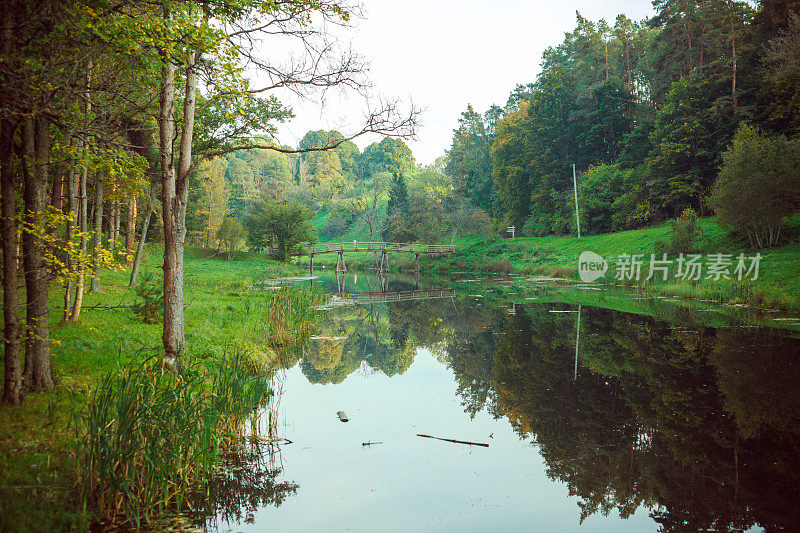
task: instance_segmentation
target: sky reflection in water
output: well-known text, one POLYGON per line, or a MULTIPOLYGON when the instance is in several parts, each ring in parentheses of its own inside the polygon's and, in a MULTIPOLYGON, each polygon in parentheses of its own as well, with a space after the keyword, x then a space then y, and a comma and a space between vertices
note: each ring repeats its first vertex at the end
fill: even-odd
MULTIPOLYGON (((293 441, 277 458, 283 470, 265 481, 264 492, 283 491, 279 497, 253 499, 244 513, 220 512, 211 529, 299 531, 484 531, 488 530, 629 531, 761 530, 762 526, 793 528, 800 520, 800 364, 800 341, 784 331, 761 328, 713 328, 705 325, 703 314, 677 310, 667 320, 581 305, 577 374, 575 368, 578 305, 515 303, 460 294, 454 298, 343 307, 326 312, 318 331, 288 362, 281 402, 281 435, 293 441), (417 437, 417 433, 490 444, 486 449, 417 437), (351 421, 343 424, 335 414, 344 409, 351 421)), ((415 280, 391 280, 388 290, 413 290, 415 280)), ((347 290, 369 291, 365 275, 348 282, 347 290)), ((335 290, 335 280, 322 280, 335 290)))

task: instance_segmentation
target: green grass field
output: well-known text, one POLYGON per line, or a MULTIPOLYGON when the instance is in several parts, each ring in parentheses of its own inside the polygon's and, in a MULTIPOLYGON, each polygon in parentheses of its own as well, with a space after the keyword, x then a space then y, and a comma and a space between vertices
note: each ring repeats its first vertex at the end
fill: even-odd
MULTIPOLYGON (((516 274, 550 276, 578 280, 578 258, 583 251, 592 251, 604 257, 609 263, 609 271, 598 282, 615 283, 617 256, 623 254, 642 254, 646 262, 641 271, 647 274, 650 254, 656 253, 655 245, 656 241, 669 241, 670 223, 642 229, 582 237, 533 237, 510 239, 497 239, 486 242, 477 238, 456 239, 456 253, 449 257, 424 261, 425 268, 440 274, 456 272, 490 272, 494 269, 510 270, 516 274)), ((725 280, 702 279, 698 281, 675 280, 646 282, 626 282, 633 285, 647 285, 649 289, 666 294, 708 299, 728 303, 739 303, 796 310, 800 308, 800 243, 794 243, 761 251, 762 258, 758 279, 725 280)), ((707 253, 733 254, 734 259, 740 252, 750 257, 756 253, 744 243, 732 238, 711 218, 705 218, 700 220, 703 232, 699 252, 704 254, 704 268, 708 266, 707 253)))

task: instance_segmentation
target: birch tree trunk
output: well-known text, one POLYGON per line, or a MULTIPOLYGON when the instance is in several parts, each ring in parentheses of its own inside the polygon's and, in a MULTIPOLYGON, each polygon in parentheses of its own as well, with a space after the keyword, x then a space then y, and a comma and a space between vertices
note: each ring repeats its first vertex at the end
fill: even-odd
MULTIPOLYGON (((164 295, 165 301, 163 338, 165 350, 165 363, 172 367, 176 366, 177 360, 185 345, 185 329, 183 286, 183 259, 185 240, 187 231, 185 218, 188 200, 188 178, 191 165, 192 146, 196 101, 196 75, 194 70, 196 63, 197 53, 188 52, 183 113, 183 120, 179 148, 178 167, 164 177, 172 179, 172 183, 165 183, 163 189, 165 242, 164 265, 164 295)), ((174 107, 174 66, 171 83, 174 107)))
MULTIPOLYGON (((88 245, 87 241, 88 219, 88 193, 87 189, 88 167, 85 163, 81 170, 79 188, 79 220, 81 236, 80 255, 74 300, 69 320, 74 323, 79 319, 85 287, 86 259, 88 245)), ((87 62, 85 77, 84 94, 84 109, 87 119, 91 110, 90 87, 93 63, 91 60, 87 62)), ((86 143, 84 143, 84 150, 86 150, 86 143)))
POLYGON ((151 184, 147 207, 146 211, 143 218, 141 233, 133 263, 129 285, 130 288, 135 285, 142 258, 144 250, 146 238, 151 218, 155 211, 155 204, 159 182, 154 181, 151 184))
MULTIPOLYGON (((125 243, 126 253, 126 259, 130 256, 133 247, 137 214, 137 199, 134 193, 129 201, 127 218, 126 223, 126 239, 125 243)), ((129 258, 125 260, 129 262, 129 258)))
MULTIPOLYGON (((164 366, 175 368, 185 344, 183 285, 183 255, 186 232, 185 216, 188 197, 188 175, 191 164, 191 149, 196 101, 196 77, 195 72, 196 54, 188 51, 183 112, 183 122, 180 141, 177 173, 174 165, 173 138, 175 131, 174 106, 175 94, 175 66, 167 55, 163 58, 159 121, 164 237, 164 313, 163 324, 164 366)), ((165 10, 165 17, 169 17, 169 12, 165 10)))
MULTIPOLYGON (((65 234, 65 242, 68 243, 72 240, 74 233, 78 226, 79 176, 77 170, 74 170, 74 158, 68 175, 67 192, 68 196, 67 203, 70 214, 70 218, 67 222, 65 234)), ((73 275, 75 268, 71 255, 68 252, 65 259, 65 265, 67 272, 67 279, 65 283, 65 289, 63 311, 63 320, 68 321, 70 314, 73 295, 75 287, 75 281, 73 275)))
POLYGON ((87 254, 88 206, 87 181, 88 169, 84 166, 81 171, 79 186, 79 220, 81 236, 80 257, 78 268, 78 273, 75 291, 75 296, 70 317, 70 322, 76 322, 79 318, 82 306, 82 301, 84 293, 86 264, 85 258, 87 254))
POLYGON ((100 282, 99 278, 100 268, 100 254, 102 247, 102 240, 103 234, 102 230, 104 197, 104 176, 102 172, 97 174, 95 186, 93 246, 92 265, 93 271, 90 292, 95 293, 100 291, 100 282))
POLYGON ((49 149, 49 125, 42 119, 29 117, 25 119, 23 138, 27 171, 24 190, 25 210, 25 220, 30 231, 23 232, 23 260, 25 272, 26 292, 26 320, 27 326, 26 351, 24 377, 26 385, 33 390, 52 389, 53 383, 50 365, 49 340, 49 320, 48 297, 49 273, 43 257, 43 243, 39 235, 44 229, 42 225, 42 215, 45 211, 48 181, 49 149))
MULTIPOLYGON (((109 209, 108 232, 109 237, 108 242, 108 248, 113 257, 115 251, 117 232, 118 203, 116 199, 110 203, 109 209)), ((112 188, 112 194, 114 191, 112 186, 112 188)))

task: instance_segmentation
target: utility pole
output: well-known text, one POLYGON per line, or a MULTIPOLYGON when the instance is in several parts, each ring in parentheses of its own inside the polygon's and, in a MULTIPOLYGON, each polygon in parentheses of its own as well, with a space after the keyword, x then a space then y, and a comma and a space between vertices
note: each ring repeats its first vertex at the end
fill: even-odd
POLYGON ((577 379, 578 364, 579 344, 580 331, 581 313, 581 304, 579 304, 578 309, 578 313, 576 333, 575 355, 574 374, 573 381, 575 382, 577 379))
POLYGON ((574 195, 575 199, 575 214, 576 218, 577 232, 578 240, 580 240, 580 227, 579 216, 578 203, 577 186, 575 165, 574 163, 572 164, 573 174, 574 195))

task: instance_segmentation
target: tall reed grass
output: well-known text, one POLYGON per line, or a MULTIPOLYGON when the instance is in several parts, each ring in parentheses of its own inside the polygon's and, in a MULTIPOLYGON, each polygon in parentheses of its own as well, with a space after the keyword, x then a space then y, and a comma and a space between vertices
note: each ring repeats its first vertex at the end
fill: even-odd
POLYGON ((239 355, 216 361, 188 364, 177 373, 164 373, 157 369, 153 359, 139 366, 125 368, 121 372, 109 375, 89 393, 86 403, 76 408, 78 439, 78 474, 85 509, 96 512, 95 518, 103 522, 128 524, 138 527, 166 511, 180 510, 190 504, 190 496, 197 497, 197 490, 208 491, 208 482, 228 447, 236 441, 244 424, 272 395, 269 375, 253 374, 239 355))

